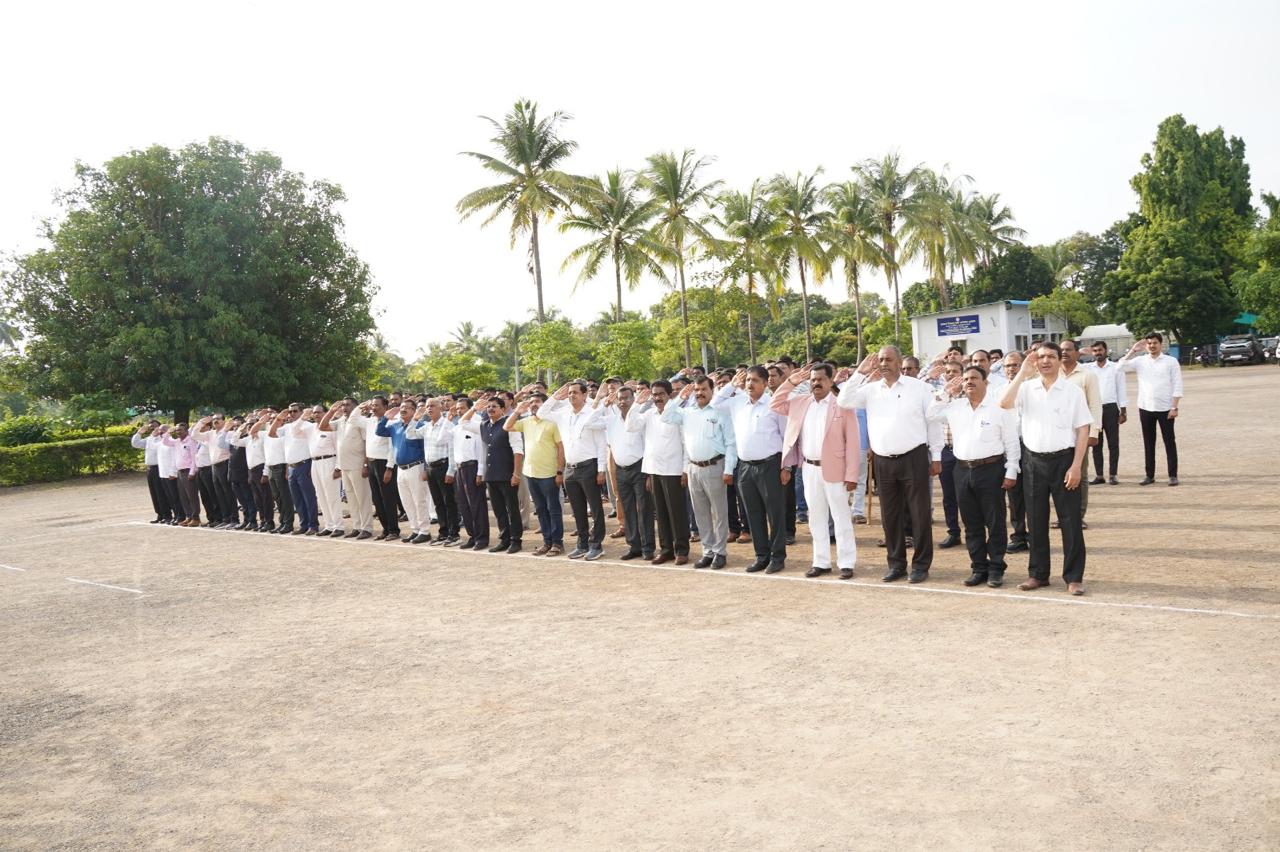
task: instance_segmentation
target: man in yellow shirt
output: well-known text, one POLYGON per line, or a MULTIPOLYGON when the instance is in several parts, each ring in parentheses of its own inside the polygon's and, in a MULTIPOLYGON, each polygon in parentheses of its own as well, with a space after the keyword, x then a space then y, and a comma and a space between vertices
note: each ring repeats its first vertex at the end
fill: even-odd
POLYGON ((536 556, 557 556, 563 553, 563 512, 560 490, 563 483, 564 451, 559 429, 555 422, 538 417, 538 410, 548 397, 543 393, 535 392, 518 405, 513 415, 504 420, 505 431, 521 432, 524 440, 523 474, 527 481, 540 523, 543 544, 532 553, 536 556))

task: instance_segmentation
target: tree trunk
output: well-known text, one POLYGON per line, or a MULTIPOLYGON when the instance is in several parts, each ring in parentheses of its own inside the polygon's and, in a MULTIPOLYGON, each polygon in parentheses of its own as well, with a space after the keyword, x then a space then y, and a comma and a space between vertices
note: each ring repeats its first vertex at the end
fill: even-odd
POLYGON ((173 411, 173 423, 189 422, 190 404, 185 402, 175 401, 163 406, 173 411))
POLYGON ((856 263, 852 268, 852 279, 851 284, 853 291, 855 306, 855 317, 857 333, 857 355, 856 364, 860 364, 864 356, 863 351, 863 338, 862 319, 860 303, 860 294, 857 268, 856 263))
POLYGON ((615 322, 622 322, 622 281, 620 267, 620 261, 615 250, 614 259, 617 296, 617 300, 615 314, 615 322))
POLYGON ((809 363, 812 359, 811 333, 807 297, 807 283, 805 273, 805 265, 802 258, 797 258, 802 289, 802 308, 805 332, 805 344, 806 348, 805 363, 809 363))
POLYGON ((687 300, 682 249, 678 244, 676 248, 677 256, 677 271, 679 279, 685 355, 685 368, 692 367, 692 353, 688 319, 687 300))
POLYGON ((754 292, 754 281, 753 277, 750 273, 748 277, 747 308, 746 312, 747 318, 747 325, 749 344, 749 360, 753 365, 756 364, 753 332, 752 313, 752 299, 754 292))
POLYGON ((895 301, 895 318, 894 322, 895 334, 895 345, 900 344, 900 308, 899 285, 897 270, 895 268, 892 272, 893 285, 895 301))
POLYGON ((517 335, 512 341, 513 353, 513 364, 514 386, 516 390, 522 387, 520 379, 519 352, 519 339, 517 335))
POLYGON ((533 254, 535 286, 537 293, 537 316, 539 323, 545 322, 545 316, 543 298, 543 283, 540 262, 540 253, 538 233, 538 218, 536 214, 532 217, 531 244, 533 254))

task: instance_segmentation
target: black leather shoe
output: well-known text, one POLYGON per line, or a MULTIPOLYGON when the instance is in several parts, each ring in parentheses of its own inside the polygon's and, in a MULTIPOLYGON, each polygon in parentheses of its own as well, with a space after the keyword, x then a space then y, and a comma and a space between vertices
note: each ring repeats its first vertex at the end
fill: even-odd
POLYGON ((909 579, 909 584, 916 584, 921 583, 928 579, 928 570, 915 569, 911 571, 909 579))
POLYGON ((305 531, 305 535, 310 536, 317 536, 317 530, 313 529, 309 529, 305 531))
POLYGON ((905 569, 889 570, 885 575, 882 576, 882 582, 893 582, 907 577, 908 573, 905 569))
POLYGON ((1024 541, 1020 542, 1011 542, 1008 546, 1006 552, 1021 552, 1029 550, 1029 546, 1027 542, 1024 541))
POLYGON ((416 534, 410 533, 411 534, 404 535, 399 538, 402 543, 409 543, 418 536, 416 534))
POLYGON ((347 533, 343 538, 352 539, 361 537, 362 531, 354 528, 347 533))
POLYGON ((522 542, 513 542, 510 546, 506 551, 507 553, 512 554, 518 553, 522 551, 522 542))
POLYGON ((1089 484, 1094 485, 1098 485, 1105 484, 1105 479, 1101 476, 1097 476, 1090 480, 1089 484))
POLYGON ((1108 480, 1108 484, 1113 485, 1117 485, 1119 484, 1117 476, 1111 475, 1108 480))
POLYGON ((759 559, 745 568, 745 573, 755 573, 766 569, 769 564, 769 560, 765 559, 761 560, 759 559))
POLYGON ((431 540, 431 535, 424 533, 420 533, 410 538, 409 543, 414 544, 420 544, 428 542, 431 540))
POLYGON ((495 545, 488 548, 486 552, 495 553, 506 551, 510 545, 510 543, 505 541, 500 541, 495 545))
POLYGON ((796 544, 796 537, 793 535, 787 535, 785 539, 786 545, 790 546, 796 544))
POLYGON ((1003 581, 1004 572, 991 572, 988 577, 987 584, 990 588, 999 588, 1003 585, 1004 579, 1003 581))
POLYGON ((1175 476, 1170 477, 1168 482, 1168 486, 1174 487, 1179 485, 1179 479, 1175 476))
POLYGON ((840 570, 839 578, 842 580, 848 580, 853 578, 854 574, 853 569, 846 568, 840 570))
POLYGON ((372 538, 372 531, 364 530, 359 532, 357 536, 357 540, 366 540, 372 538))
POLYGON ((315 534, 319 537, 326 537, 332 535, 332 531, 328 529, 324 529, 315 534))
POLYGON ((619 558, 624 561, 627 561, 639 558, 643 555, 637 551, 628 551, 620 556, 619 558))
POLYGON ((459 550, 470 550, 476 548, 476 542, 471 539, 466 540, 468 541, 463 542, 458 546, 459 550))
POLYGON ((806 572, 805 577, 810 578, 814 578, 822 575, 831 573, 832 568, 822 568, 815 566, 812 567, 806 572))
POLYGON ((1155 481, 1153 477, 1146 477, 1138 483, 1140 486, 1144 486, 1149 485, 1154 483, 1155 481))
POLYGON ((770 574, 774 574, 782 571, 785 567, 785 560, 774 560, 769 562, 768 566, 765 570, 765 573, 770 574))
POLYGON ((959 536, 952 534, 948 534, 948 536, 939 543, 938 547, 945 549, 957 546, 962 542, 959 536))
POLYGON ((963 585, 967 587, 971 587, 980 585, 988 581, 989 574, 985 573, 973 572, 968 578, 963 581, 963 585))
POLYGON ((695 569, 704 569, 710 567, 713 561, 713 558, 709 556, 703 556, 693 564, 695 569))
POLYGON ((716 554, 712 562, 712 568, 716 570, 723 569, 726 565, 727 560, 725 554, 716 554))

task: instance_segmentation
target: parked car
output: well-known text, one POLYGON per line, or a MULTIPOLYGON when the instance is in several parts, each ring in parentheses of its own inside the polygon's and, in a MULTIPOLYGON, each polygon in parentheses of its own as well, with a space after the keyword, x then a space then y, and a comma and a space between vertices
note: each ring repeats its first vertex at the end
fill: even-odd
POLYGON ((1252 334, 1227 335, 1219 344, 1218 355, 1219 363, 1223 366, 1234 364, 1259 364, 1265 362, 1265 351, 1260 341, 1252 334))

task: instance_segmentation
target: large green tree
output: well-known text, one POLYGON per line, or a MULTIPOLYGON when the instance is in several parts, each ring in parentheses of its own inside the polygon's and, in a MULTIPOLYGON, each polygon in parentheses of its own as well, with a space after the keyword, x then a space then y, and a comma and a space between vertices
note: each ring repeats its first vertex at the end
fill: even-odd
MULTIPOLYGON (((823 238, 833 259, 839 259, 844 270, 848 297, 854 304, 857 329, 861 330, 863 298, 860 287, 860 270, 864 267, 877 267, 881 265, 880 249, 875 240, 876 219, 874 210, 863 188, 856 181, 845 181, 828 187, 824 192, 825 199, 831 211, 823 238)), ((860 332, 857 337, 855 363, 861 363, 863 349, 860 332)))
POLYGON ((1247 266, 1233 276, 1232 283, 1243 309, 1257 313, 1259 327, 1273 333, 1280 330, 1280 197, 1265 192, 1262 197, 1270 213, 1247 242, 1244 256, 1247 266))
POLYGON ((713 254, 724 263, 719 281, 743 284, 747 297, 746 316, 749 359, 754 363, 756 348, 754 328, 754 317, 758 285, 763 285, 771 305, 775 304, 783 279, 773 247, 777 240, 776 218, 764 194, 760 182, 756 180, 747 193, 732 191, 721 195, 716 202, 717 211, 713 218, 726 237, 708 242, 713 254))
POLYGON ((510 237, 512 248, 521 235, 528 232, 537 300, 537 317, 540 323, 545 319, 538 225, 540 218, 550 216, 569 207, 569 197, 579 180, 562 169, 563 163, 576 148, 578 143, 560 137, 560 125, 571 117, 559 112, 539 118, 537 104, 521 99, 501 121, 484 117, 494 127, 495 135, 490 139, 498 155, 475 152, 462 152, 478 160, 485 169, 499 176, 502 182, 472 191, 457 202, 456 208, 464 220, 477 212, 489 211, 481 225, 487 225, 505 213, 511 217, 510 237))
POLYGON ((1007 247, 1003 253, 994 256, 989 265, 977 267, 965 290, 965 300, 967 304, 980 304, 1003 300, 1028 300, 1050 293, 1055 285, 1053 269, 1031 249, 1022 245, 1016 244, 1007 247))
POLYGON ((903 168, 898 154, 890 153, 878 160, 869 159, 854 167, 854 172, 875 212, 876 234, 880 250, 880 260, 886 279, 892 286, 894 297, 893 315, 895 340, 901 345, 900 259, 899 248, 902 237, 900 230, 902 221, 918 203, 917 189, 922 178, 922 166, 903 168))
POLYGON ((770 181, 767 188, 770 204, 776 217, 777 237, 775 244, 779 267, 785 271, 794 259, 799 275, 805 330, 805 360, 812 360, 811 326, 808 310, 808 283, 806 271, 812 271, 815 283, 821 283, 830 268, 830 258, 821 238, 831 213, 823 207, 821 191, 817 183, 817 177, 821 172, 820 168, 811 174, 797 173, 793 176, 779 174, 770 181))
POLYGON ((328 398, 349 391, 368 370, 371 284, 368 269, 343 241, 343 222, 336 208, 345 199, 340 187, 286 170, 277 156, 216 138, 175 151, 157 145, 116 157, 100 168, 78 164, 76 186, 63 196, 64 216, 46 225, 47 246, 18 259, 9 276, 29 337, 24 354, 34 390, 54 396, 107 390, 130 404, 170 409, 181 419, 193 405, 245 406, 268 401, 328 398))

